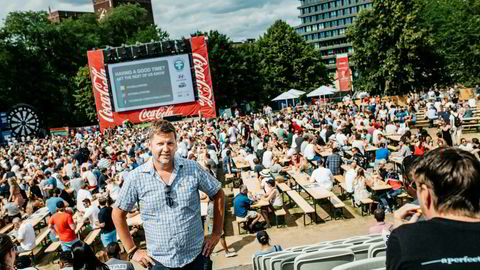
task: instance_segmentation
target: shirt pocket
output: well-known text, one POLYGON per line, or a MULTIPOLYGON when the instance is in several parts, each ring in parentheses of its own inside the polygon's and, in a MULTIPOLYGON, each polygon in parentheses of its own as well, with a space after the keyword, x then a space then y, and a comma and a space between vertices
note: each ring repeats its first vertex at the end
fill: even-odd
POLYGON ((171 194, 174 196, 174 201, 178 202, 178 207, 183 210, 196 211, 199 206, 199 194, 197 185, 192 176, 185 179, 186 180, 181 182, 175 190, 175 194, 171 194))

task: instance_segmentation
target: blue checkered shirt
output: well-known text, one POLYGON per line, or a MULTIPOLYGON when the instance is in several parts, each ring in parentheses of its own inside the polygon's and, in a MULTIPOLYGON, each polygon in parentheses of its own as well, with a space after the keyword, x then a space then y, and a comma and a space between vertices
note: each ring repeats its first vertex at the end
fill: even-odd
POLYGON ((203 247, 204 235, 201 218, 199 190, 204 191, 210 198, 214 197, 221 188, 221 184, 201 167, 197 162, 175 156, 174 163, 174 169, 172 174, 171 191, 170 195, 175 203, 170 207, 166 204, 165 185, 156 171, 151 160, 140 166, 129 173, 120 192, 115 206, 125 211, 131 211, 138 201, 146 239, 148 254, 157 261, 166 267, 177 268, 182 267, 191 262, 201 253, 203 247))
POLYGON ((341 173, 340 169, 342 164, 342 160, 339 154, 333 154, 329 156, 328 156, 326 160, 326 167, 331 171, 333 175, 340 175, 341 173))

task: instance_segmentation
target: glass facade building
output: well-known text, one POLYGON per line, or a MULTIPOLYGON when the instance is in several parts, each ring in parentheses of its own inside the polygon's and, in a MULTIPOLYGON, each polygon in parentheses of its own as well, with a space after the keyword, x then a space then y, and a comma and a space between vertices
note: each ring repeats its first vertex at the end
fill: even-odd
POLYGON ((300 5, 298 8, 300 11, 301 24, 296 27, 296 31, 309 43, 314 44, 312 45, 322 53, 322 60, 327 66, 328 70, 334 70, 336 62, 336 55, 347 53, 350 57, 353 52, 352 44, 347 41, 346 34, 346 30, 355 20, 358 13, 364 9, 372 8, 372 0, 300 0, 300 5))

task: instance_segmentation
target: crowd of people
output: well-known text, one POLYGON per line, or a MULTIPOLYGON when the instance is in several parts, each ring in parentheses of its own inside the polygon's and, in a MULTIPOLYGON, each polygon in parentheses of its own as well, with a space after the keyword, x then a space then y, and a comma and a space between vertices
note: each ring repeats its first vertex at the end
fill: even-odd
MULTIPOLYGON (((285 171, 293 170, 307 174, 310 181, 329 191, 335 186, 334 176, 345 175, 345 193, 352 199, 354 208, 362 199, 372 197, 379 202, 379 210, 374 213, 380 222, 385 213, 394 212, 397 207, 395 197, 408 188, 402 171, 395 170, 390 162, 391 158, 401 158, 404 163, 412 157, 418 158, 445 146, 454 146, 470 152, 478 158, 480 147, 478 138, 467 140, 462 134, 462 119, 470 117, 476 108, 475 100, 460 101, 456 92, 450 91, 443 93, 431 91, 423 95, 411 94, 404 106, 380 97, 365 98, 360 105, 348 100, 340 104, 314 104, 290 108, 274 113, 268 105, 259 113, 209 120, 200 119, 173 123, 163 120, 155 122, 151 128, 119 127, 102 132, 79 130, 70 136, 25 140, 0 148, 0 187, 2 227, 14 223, 16 248, 11 239, 12 235, 1 237, 5 265, 9 265, 16 260, 11 248, 19 252, 35 249, 35 229, 24 220, 41 208, 47 207, 49 213, 48 226, 51 241, 60 241, 62 250, 61 261, 67 269, 106 269, 109 262, 120 263, 117 241, 121 241, 127 256, 124 260, 133 260, 152 269, 189 268, 208 264, 213 249, 220 240, 228 257, 237 255, 228 249, 224 233, 226 211, 228 203, 221 188, 227 184, 224 175, 239 174, 235 158, 242 158, 257 175, 264 193, 262 197, 252 197, 246 186, 239 186, 239 194, 232 200, 236 216, 249 219, 249 230, 255 231, 255 224, 265 222, 266 229, 270 226, 269 211, 258 211, 251 206, 260 199, 267 200, 275 211, 283 207, 282 195, 275 186, 279 183, 295 184, 285 171), (106 258, 95 260, 84 259, 94 253, 92 249, 78 237, 79 226, 101 230, 100 236, 106 258), (142 218, 148 250, 138 248, 130 233, 127 218, 139 213, 142 218), (205 222, 209 223, 209 237, 205 238, 200 211, 200 200, 209 201, 209 210, 205 222), (418 115, 423 110, 433 129, 415 128, 418 115), (381 182, 391 185, 392 190, 375 195, 370 188, 381 182), (398 136, 398 140, 389 139, 391 135, 398 136), (78 268, 79 258, 84 265, 78 268), (342 165, 348 165, 348 170, 343 170, 342 165)), ((277 246, 269 247, 268 233, 256 236, 262 245, 262 252, 281 249, 277 246)))

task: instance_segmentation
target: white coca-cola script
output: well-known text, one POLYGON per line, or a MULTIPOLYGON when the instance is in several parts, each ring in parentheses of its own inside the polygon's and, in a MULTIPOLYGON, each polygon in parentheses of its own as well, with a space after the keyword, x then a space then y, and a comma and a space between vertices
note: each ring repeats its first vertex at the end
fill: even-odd
POLYGON ((212 88, 208 85, 206 76, 205 74, 207 70, 208 66, 208 61, 201 55, 197 53, 192 53, 193 60, 196 77, 197 86, 199 99, 199 104, 202 106, 208 105, 211 108, 213 108, 213 103, 212 99, 213 93, 212 88))
POLYGON ((108 84, 106 76, 106 72, 105 69, 100 69, 100 73, 95 67, 91 67, 92 81, 93 81, 94 91, 98 92, 100 96, 100 101, 101 107, 97 108, 100 117, 107 121, 112 123, 114 122, 112 110, 112 105, 110 99, 110 95, 108 89, 108 84))
POLYGON ((139 116, 139 120, 140 122, 151 121, 158 119, 163 119, 164 117, 173 116, 174 114, 174 106, 163 106, 165 107, 160 107, 157 109, 151 110, 145 109, 140 112, 139 116))

